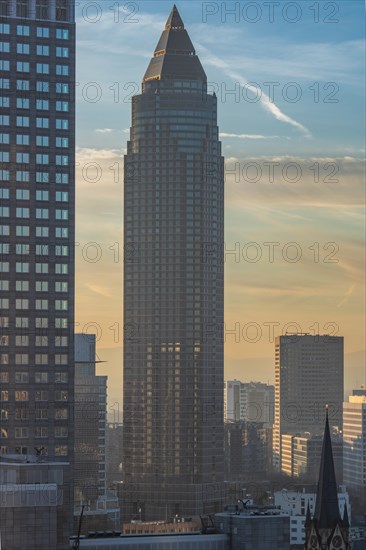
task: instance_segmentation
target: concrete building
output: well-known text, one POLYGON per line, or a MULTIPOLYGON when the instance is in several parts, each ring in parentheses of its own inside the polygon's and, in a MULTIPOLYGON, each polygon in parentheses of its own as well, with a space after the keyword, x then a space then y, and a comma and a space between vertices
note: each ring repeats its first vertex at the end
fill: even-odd
POLYGON ((66 462, 47 462, 45 458, 38 462, 27 462, 25 457, 17 455, 9 455, 0 459, 0 540, 2 549, 13 550, 66 549, 68 538, 71 532, 70 519, 70 508, 72 504, 72 493, 69 489, 70 485, 70 465, 66 462))
POLYGON ((241 505, 232 506, 233 511, 227 511, 215 514, 214 519, 214 524, 218 530, 227 534, 229 542, 228 549, 233 550, 251 549, 254 550, 271 550, 275 549, 290 550, 290 516, 273 507, 250 507, 246 510, 240 510, 241 505))
POLYGON ((267 429, 260 423, 241 422, 225 423, 225 444, 226 478, 228 480, 238 481, 255 475, 257 480, 260 476, 265 477, 268 467, 269 450, 268 439, 272 434, 269 435, 267 429))
MULTIPOLYGON (((315 513, 316 491, 308 492, 305 488, 301 491, 289 491, 284 489, 274 493, 274 504, 279 507, 282 511, 290 516, 290 541, 291 545, 303 545, 305 541, 305 527, 306 513, 308 506, 312 515, 315 513)), ((351 522, 351 507, 349 497, 344 486, 339 486, 338 494, 339 513, 343 518, 345 506, 347 506, 347 511, 351 522)))
POLYGON ((343 468, 343 480, 346 486, 365 491, 366 489, 366 394, 365 390, 354 390, 354 395, 350 396, 348 402, 343 403, 343 433, 344 445, 343 468))
MULTIPOLYGON (((32 461, 35 455, 46 456, 49 463, 62 461, 70 464, 70 473, 63 478, 72 484, 73 443, 74 339, 73 334, 74 320, 75 116, 75 40, 74 1, 54 0, 1 0, 0 5, 0 89, 1 93, 0 116, 0 311, 0 384, 1 426, 0 455, 20 455, 32 461)), ((63 522, 65 541, 57 540, 57 549, 66 547, 69 532, 65 515, 63 522)), ((31 538, 26 536, 22 550, 33 547, 31 538)), ((72 521, 72 506, 69 511, 70 526, 72 521)), ((14 522, 21 530, 22 520, 14 522)), ((37 548, 50 548, 40 543, 37 548)), ((4 526, 2 514, 0 524, 4 526)))
POLYGON ((323 426, 323 412, 325 404, 329 404, 331 428, 336 427, 340 430, 342 426, 342 408, 344 388, 344 366, 343 337, 323 335, 294 334, 277 337, 275 345, 275 411, 273 441, 273 466, 276 472, 281 470, 281 434, 295 434, 309 431, 313 435, 322 435, 323 426))
POLYGON ((168 516, 208 514, 221 509, 224 502, 223 350, 224 234, 224 166, 217 122, 217 97, 207 93, 207 78, 178 11, 174 5, 144 77, 141 94, 134 96, 132 102, 132 125, 125 158, 124 213, 124 249, 132 252, 124 263, 124 326, 129 328, 124 333, 124 426, 123 463, 124 481, 121 508, 126 520, 135 516, 140 507, 145 520, 165 518, 168 506, 168 516))
MULTIPOLYGON (((83 550, 145 550, 173 550, 228 550, 228 540, 226 535, 222 534, 211 534, 205 535, 198 533, 186 534, 130 536, 111 538, 99 538, 95 539, 91 538, 84 539, 80 541, 80 549, 83 550)), ((72 548, 72 542, 70 542, 70 548, 72 548)))
POLYGON ((106 423, 107 401, 107 377, 96 375, 96 336, 91 334, 75 334, 75 450, 74 487, 75 493, 74 532, 77 532, 77 526, 82 505, 85 504, 82 533, 95 529, 114 529, 119 528, 120 520, 120 513, 117 495, 107 491, 106 480, 106 423))
POLYGON ((243 382, 236 380, 229 380, 225 382, 224 400, 225 422, 236 421, 256 422, 263 423, 266 428, 272 428, 274 420, 274 386, 260 382, 243 382))

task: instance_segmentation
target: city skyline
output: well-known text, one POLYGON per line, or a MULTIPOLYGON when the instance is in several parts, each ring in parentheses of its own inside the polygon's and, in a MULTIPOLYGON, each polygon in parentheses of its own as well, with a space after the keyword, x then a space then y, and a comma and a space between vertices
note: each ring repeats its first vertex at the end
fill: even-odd
MULTIPOLYGON (((236 22, 228 16, 226 24, 221 22, 221 14, 210 16, 203 23, 202 6, 194 4, 189 11, 183 3, 177 5, 188 25, 198 53, 206 67, 209 82, 218 84, 219 120, 226 161, 226 248, 238 252, 225 257, 225 320, 228 333, 225 351, 225 376, 274 382, 274 341, 269 337, 282 334, 288 323, 298 323, 289 327, 313 334, 331 332, 345 336, 346 391, 365 382, 363 303, 362 173, 363 142, 355 120, 347 136, 338 129, 339 121, 351 120, 349 104, 361 111, 363 62, 360 53, 362 30, 356 16, 358 3, 354 4, 355 12, 341 2, 337 23, 314 23, 306 10, 298 23, 289 24, 280 16, 271 25, 264 17, 257 23, 236 22), (225 102, 222 93, 235 89, 240 75, 250 82, 281 82, 274 90, 281 90, 286 83, 297 81, 303 92, 303 98, 297 103, 285 102, 281 93, 276 104, 284 114, 308 129, 313 137, 306 137, 304 130, 278 119, 261 105, 244 101, 236 102, 236 96, 228 94, 225 102), (274 183, 268 182, 269 167, 264 162, 282 162, 275 170, 282 174, 283 166, 295 161, 304 175, 296 184, 277 179, 274 183), (318 81, 321 88, 329 82, 339 82, 338 103, 314 103, 314 91, 308 88, 318 81), (229 77, 213 57, 212 50, 231 67, 238 58, 240 42, 244 67, 229 77), (289 242, 297 242, 303 255, 299 262, 284 261, 282 252, 291 259, 298 253, 295 247, 286 247, 289 242), (238 161, 241 169, 248 169, 247 176, 236 183, 231 173, 238 161), (334 176, 340 183, 326 183, 322 180, 340 165, 340 173, 334 176), (254 183, 256 166, 249 167, 248 162, 259 164, 264 174, 259 182, 254 183), (264 49, 262 41, 268 32, 273 43, 273 52, 264 49), (253 263, 258 247, 245 247, 250 242, 258 243, 262 258, 253 263), (239 323, 240 341, 236 342, 229 332, 235 330, 235 323, 239 323), (314 183, 315 162, 319 162, 320 183, 314 183), (280 244, 273 245, 274 263, 269 262, 270 242, 280 244), (267 64, 259 63, 264 54, 270 57, 267 64), (351 48, 353 63, 345 65, 351 48), (309 27, 315 33, 312 41, 306 32, 309 27), (357 144, 347 144, 349 134, 357 144), (273 63, 275 54, 282 63, 273 63)), ((99 357, 109 362, 98 369, 101 374, 108 374, 112 379, 111 402, 121 404, 121 397, 116 388, 122 385, 121 355, 122 351, 122 286, 121 273, 123 257, 121 226, 123 165, 122 156, 126 144, 130 95, 139 91, 140 78, 170 6, 167 2, 140 2, 134 15, 121 11, 119 23, 114 22, 115 13, 102 10, 96 23, 88 22, 98 15, 92 11, 82 14, 80 6, 76 17, 79 25, 77 107, 79 125, 77 157, 79 223, 77 233, 77 330, 97 322, 103 331, 98 343, 99 357), (108 60, 95 77, 92 64, 105 55, 106 45, 100 43, 106 30, 110 40, 108 60), (144 46, 131 50, 131 43, 138 44, 141 31, 144 36, 144 46), (100 164, 102 178, 98 183, 97 171, 90 162, 100 164), (93 104, 87 98, 94 100, 101 91, 103 96, 93 104), (88 254, 93 262, 85 261, 88 254), (98 243, 97 248, 87 244, 98 243)), ((289 167, 288 177, 296 175, 289 167)))

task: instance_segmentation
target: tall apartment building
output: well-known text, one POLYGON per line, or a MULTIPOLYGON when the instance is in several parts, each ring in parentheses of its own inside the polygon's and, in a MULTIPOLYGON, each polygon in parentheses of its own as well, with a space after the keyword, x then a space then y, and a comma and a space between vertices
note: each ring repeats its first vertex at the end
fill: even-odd
MULTIPOLYGON (((35 455, 50 464, 54 461, 73 464, 74 308, 74 218, 75 114, 74 109, 75 51, 74 1, 67 0, 1 0, 0 5, 0 198, 0 289, 1 315, 0 319, 1 437, 1 456, 25 458, 32 461, 35 455)), ((27 509, 16 520, 16 529, 27 532, 27 509)), ((64 537, 68 534, 64 510, 64 537)), ((23 548, 31 548, 31 541, 27 539, 23 548)), ((61 538, 55 547, 63 548, 61 538)))
POLYGON ((221 508, 224 488, 223 422, 223 291, 224 171, 217 122, 217 97, 207 93, 207 78, 178 11, 174 6, 144 77, 141 94, 134 96, 132 102, 132 126, 125 159, 124 214, 124 247, 132 252, 124 263, 124 324, 126 328, 124 346, 124 442, 123 446, 124 490, 122 505, 127 518, 141 514, 143 519, 211 513, 221 508))
POLYGON ((320 435, 323 430, 323 413, 325 405, 329 405, 329 418, 330 426, 341 429, 342 423, 342 409, 344 386, 344 362, 343 337, 324 335, 295 334, 276 337, 275 346, 275 411, 273 441, 273 466, 276 471, 280 471, 281 463, 281 440, 282 434, 295 434, 303 432, 309 432, 313 435, 320 435))
POLYGON ((272 428, 274 419, 274 386, 260 382, 243 382, 236 380, 229 380, 225 382, 224 400, 225 408, 225 422, 234 422, 238 421, 255 422, 263 423, 266 428, 272 428))
POLYGON ((366 487, 366 390, 355 390, 353 395, 349 397, 349 401, 343 403, 343 427, 344 449, 343 467, 344 483, 347 486, 365 491, 366 487))

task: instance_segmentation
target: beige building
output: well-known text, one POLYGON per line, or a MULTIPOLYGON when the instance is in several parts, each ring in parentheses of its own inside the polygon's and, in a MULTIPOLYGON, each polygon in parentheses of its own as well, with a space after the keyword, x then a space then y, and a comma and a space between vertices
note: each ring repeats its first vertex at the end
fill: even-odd
MULTIPOLYGON (((344 448, 343 467, 344 483, 348 486, 359 488, 366 488, 366 390, 364 390, 364 395, 355 395, 349 396, 349 401, 343 404, 343 428, 344 448)), ((356 390, 354 393, 361 393, 356 390)))

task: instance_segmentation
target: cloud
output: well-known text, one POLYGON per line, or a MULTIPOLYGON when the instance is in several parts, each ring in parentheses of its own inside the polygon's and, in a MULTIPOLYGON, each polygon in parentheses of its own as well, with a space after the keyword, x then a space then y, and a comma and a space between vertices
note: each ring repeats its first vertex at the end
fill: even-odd
POLYGON ((96 129, 95 131, 96 133, 100 133, 104 134, 107 133, 111 133, 113 130, 110 128, 105 128, 101 129, 96 129))
POLYGON ((245 139, 258 140, 273 139, 277 139, 280 137, 278 136, 269 136, 253 134, 242 134, 228 133, 220 132, 220 138, 232 138, 245 139))
POLYGON ((356 284, 354 284, 350 286, 346 292, 343 298, 337 305, 338 308, 340 308, 347 303, 350 297, 353 293, 356 287, 356 284))

